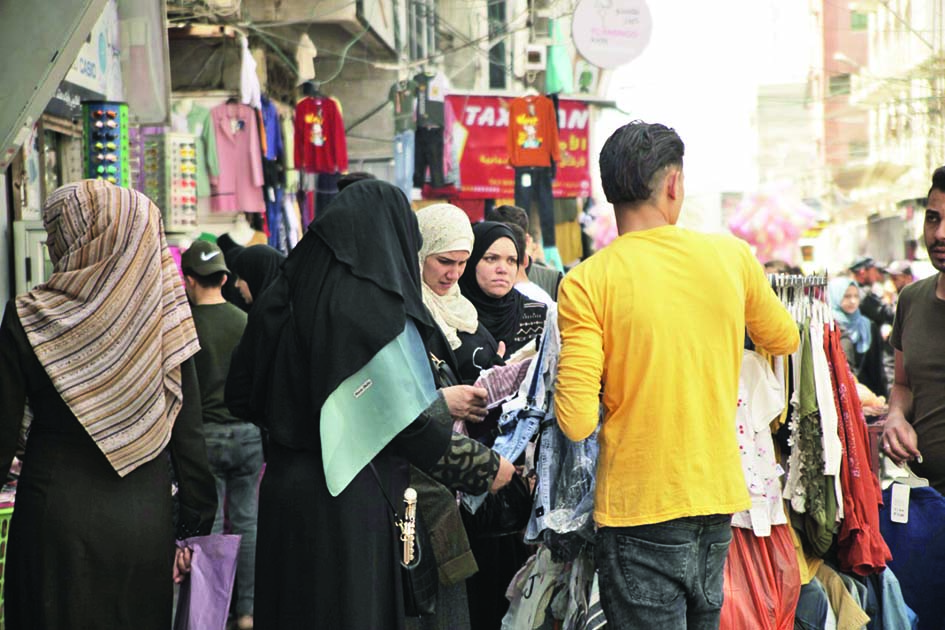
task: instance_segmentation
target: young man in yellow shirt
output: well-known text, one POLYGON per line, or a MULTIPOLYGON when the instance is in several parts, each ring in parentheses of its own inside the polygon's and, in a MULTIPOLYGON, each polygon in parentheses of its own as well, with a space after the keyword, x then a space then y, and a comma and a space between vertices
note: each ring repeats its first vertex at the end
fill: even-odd
POLYGON ((685 146, 675 131, 663 125, 633 122, 617 130, 604 145, 600 157, 601 180, 608 201, 614 205, 620 237, 567 274, 560 287, 559 315, 562 343, 555 402, 558 421, 564 433, 575 442, 586 438, 597 428, 599 399, 604 407, 595 500, 596 558, 603 607, 609 622, 618 628, 718 629, 722 599, 723 569, 731 537, 731 514, 751 507, 734 432, 738 385, 746 327, 755 344, 774 354, 792 353, 799 344, 798 327, 772 291, 763 269, 745 243, 731 236, 702 234, 676 227, 684 196, 682 160, 685 146))

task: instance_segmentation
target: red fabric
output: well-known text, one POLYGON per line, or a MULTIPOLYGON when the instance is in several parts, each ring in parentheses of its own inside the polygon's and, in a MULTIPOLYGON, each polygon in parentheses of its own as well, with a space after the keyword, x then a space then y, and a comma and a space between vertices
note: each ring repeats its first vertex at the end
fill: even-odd
POLYGON ((552 158, 556 163, 561 161, 556 113, 552 101, 545 96, 536 96, 517 98, 510 102, 507 142, 509 157, 509 164, 515 167, 550 167, 552 158))
POLYGON ((844 513, 838 534, 838 556, 841 570, 863 576, 882 571, 892 556, 881 534, 879 518, 879 507, 882 503, 882 494, 878 479, 871 468, 868 431, 855 383, 840 342, 840 329, 831 330, 825 330, 825 350, 830 363, 839 421, 838 430, 843 449, 843 457, 840 471, 844 513))
POLYGON ((801 589, 801 581, 797 557, 788 525, 773 525, 770 537, 757 537, 751 530, 732 527, 732 541, 724 571, 724 597, 719 630, 790 630, 794 627, 795 613, 801 589))
POLYGON ((297 104, 295 116, 294 153, 296 169, 310 173, 328 173, 345 172, 348 168, 348 159, 344 126, 342 116, 335 101, 326 97, 305 97, 297 104))

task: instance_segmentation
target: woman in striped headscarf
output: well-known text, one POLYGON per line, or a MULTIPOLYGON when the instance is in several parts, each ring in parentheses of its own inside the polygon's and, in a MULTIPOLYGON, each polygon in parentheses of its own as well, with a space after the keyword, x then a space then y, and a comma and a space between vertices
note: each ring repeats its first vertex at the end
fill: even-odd
POLYGON ((7 628, 151 628, 165 630, 171 625, 173 585, 189 567, 189 558, 175 551, 171 483, 171 462, 179 485, 177 538, 210 532, 216 505, 215 486, 207 464, 196 379, 191 357, 200 349, 184 290, 164 238, 159 210, 144 194, 97 180, 86 180, 59 188, 48 198, 44 210, 47 244, 54 271, 47 282, 7 303, 0 329, 0 470, 8 470, 24 426, 24 413, 30 420, 6 558, 5 611, 7 628))

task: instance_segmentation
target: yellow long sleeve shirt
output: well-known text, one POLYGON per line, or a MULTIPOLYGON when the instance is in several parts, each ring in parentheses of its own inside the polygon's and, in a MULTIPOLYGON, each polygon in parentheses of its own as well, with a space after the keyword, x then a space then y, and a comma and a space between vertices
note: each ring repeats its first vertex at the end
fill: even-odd
POLYGON ((773 292, 763 270, 745 243, 727 235, 705 235, 671 225, 624 235, 568 273, 561 284, 558 307, 562 344, 555 401, 558 424, 570 439, 578 441, 588 437, 598 425, 599 394, 602 388, 605 413, 599 437, 600 450, 595 500, 595 520, 599 525, 618 527, 658 523, 687 516, 733 513, 750 507, 734 430, 738 385, 746 326, 755 344, 773 354, 791 354, 799 344, 798 327, 773 292))

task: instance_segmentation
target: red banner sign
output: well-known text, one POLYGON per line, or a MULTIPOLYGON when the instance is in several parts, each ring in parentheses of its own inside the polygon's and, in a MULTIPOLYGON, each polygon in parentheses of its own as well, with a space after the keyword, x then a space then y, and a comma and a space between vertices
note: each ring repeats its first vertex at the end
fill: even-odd
MULTIPOLYGON (((451 95, 446 97, 446 121, 445 156, 448 179, 456 182, 460 198, 514 198, 514 170, 508 163, 507 137, 509 114, 508 107, 509 99, 493 96, 475 96, 451 95)), ((591 191, 589 165, 590 112, 587 103, 560 98, 558 112, 559 141, 561 152, 561 160, 557 167, 553 188, 553 197, 568 198, 589 196, 591 191)))

